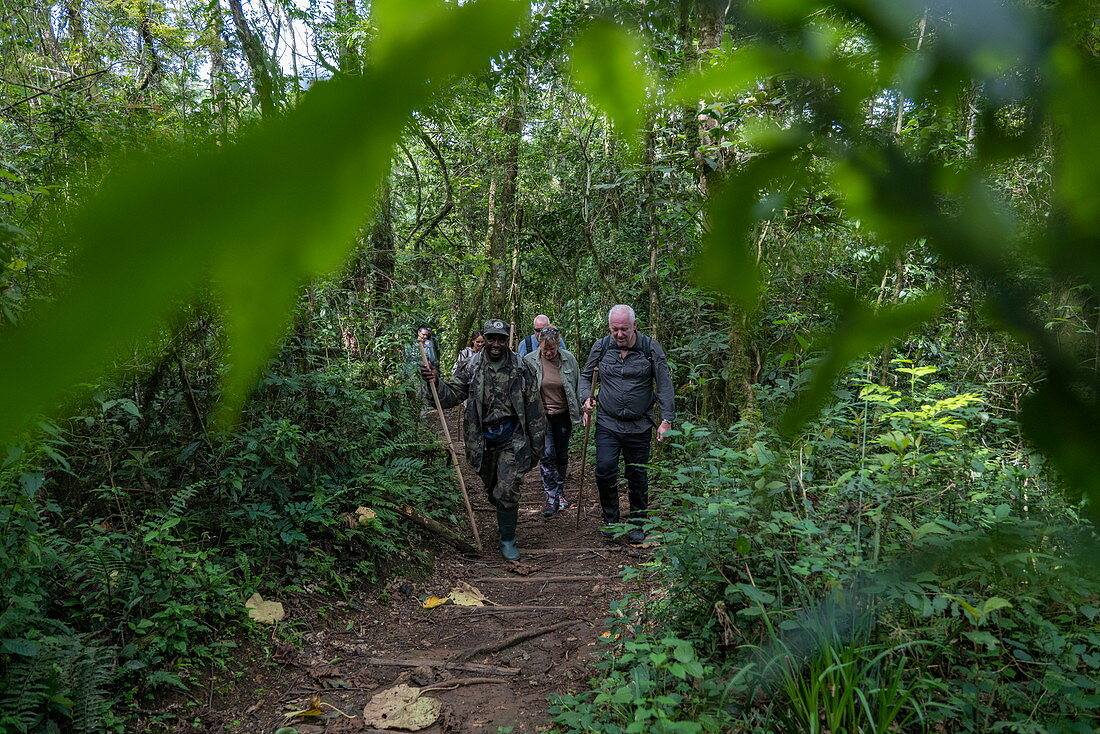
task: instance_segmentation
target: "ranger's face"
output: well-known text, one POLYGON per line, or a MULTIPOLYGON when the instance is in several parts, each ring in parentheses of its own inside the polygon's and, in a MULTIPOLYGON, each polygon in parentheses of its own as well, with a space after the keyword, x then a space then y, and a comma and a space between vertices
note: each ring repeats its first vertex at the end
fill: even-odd
POLYGON ((492 361, 496 361, 502 358, 507 348, 507 337, 500 334, 489 334, 484 336, 485 342, 485 348, 489 357, 492 361))

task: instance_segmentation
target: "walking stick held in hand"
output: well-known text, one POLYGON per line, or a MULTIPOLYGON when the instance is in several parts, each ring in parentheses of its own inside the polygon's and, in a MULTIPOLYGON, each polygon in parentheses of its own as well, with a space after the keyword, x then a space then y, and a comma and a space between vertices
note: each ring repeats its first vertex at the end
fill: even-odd
POLYGON ((582 459, 578 489, 577 500, 576 528, 580 527, 584 503, 583 499, 584 493, 584 481, 587 453, 587 448, 592 425, 595 421, 598 408, 597 388, 598 386, 598 365, 593 370, 591 397, 593 401, 593 410, 585 429, 584 438, 582 444, 582 459))
MULTIPOLYGON (((440 401, 435 381, 431 379, 428 383, 442 428, 457 479, 462 493, 469 522, 478 552, 483 554, 483 547, 475 520, 472 508, 458 459, 440 401)), ((423 343, 418 342, 424 366, 431 368, 423 343)))

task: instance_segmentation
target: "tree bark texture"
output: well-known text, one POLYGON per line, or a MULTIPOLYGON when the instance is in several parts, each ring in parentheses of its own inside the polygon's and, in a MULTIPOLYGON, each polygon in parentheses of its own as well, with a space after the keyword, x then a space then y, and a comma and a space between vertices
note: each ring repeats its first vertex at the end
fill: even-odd
POLYGON ((490 188, 489 221, 487 250, 490 263, 489 306, 489 317, 504 318, 508 316, 510 239, 515 231, 517 218, 517 187, 520 135, 524 120, 522 89, 518 84, 510 98, 508 106, 500 120, 502 143, 498 159, 495 164, 490 188))
POLYGON ((260 106, 261 114, 265 117, 272 115, 276 110, 276 92, 273 74, 274 63, 270 58, 260 36, 251 29, 245 16, 241 0, 228 0, 237 35, 254 80, 256 95, 260 106))

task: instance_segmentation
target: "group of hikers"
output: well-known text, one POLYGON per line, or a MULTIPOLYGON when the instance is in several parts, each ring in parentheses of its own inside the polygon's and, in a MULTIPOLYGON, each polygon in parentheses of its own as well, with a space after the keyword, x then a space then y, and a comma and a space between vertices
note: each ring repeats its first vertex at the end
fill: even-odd
POLYGON ((595 412, 596 480, 602 512, 604 538, 615 539, 611 525, 620 522, 618 484, 620 456, 624 461, 629 504, 630 542, 645 541, 644 524, 648 507, 648 479, 646 470, 654 427, 660 442, 675 418, 674 393, 665 353, 658 341, 638 331, 634 309, 620 303, 608 312, 608 335, 595 341, 582 368, 546 315, 534 318, 534 332, 521 341, 515 353, 509 347, 512 325, 500 319, 489 319, 461 353, 449 379, 440 377, 439 350, 426 326, 418 330, 417 361, 421 361, 420 347, 427 361, 419 369, 424 380, 436 386, 441 407, 448 408, 464 402, 463 427, 466 458, 484 483, 490 502, 496 509, 500 547, 503 557, 511 562, 520 558, 516 537, 522 476, 539 463, 546 503, 541 513, 549 518, 570 506, 564 488, 568 465, 568 445, 575 426, 588 426, 595 412), (660 408, 660 423, 652 416, 654 403, 660 408))

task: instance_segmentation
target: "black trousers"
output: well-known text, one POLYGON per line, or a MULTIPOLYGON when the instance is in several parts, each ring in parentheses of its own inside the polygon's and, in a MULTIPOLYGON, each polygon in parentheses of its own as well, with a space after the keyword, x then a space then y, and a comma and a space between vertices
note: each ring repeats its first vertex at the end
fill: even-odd
POLYGON ((624 458, 631 521, 639 522, 645 518, 648 505, 648 478, 644 464, 649 463, 652 429, 634 433, 625 433, 614 431, 597 423, 595 430, 596 464, 595 475, 605 523, 619 522, 619 508, 617 484, 620 454, 624 458))

